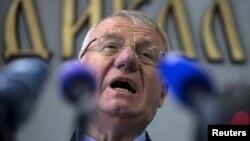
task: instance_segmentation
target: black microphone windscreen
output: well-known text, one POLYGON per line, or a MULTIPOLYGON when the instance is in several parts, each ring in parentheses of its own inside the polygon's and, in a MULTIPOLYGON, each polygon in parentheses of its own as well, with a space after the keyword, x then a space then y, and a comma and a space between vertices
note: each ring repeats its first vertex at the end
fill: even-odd
POLYGON ((0 91, 0 107, 5 110, 0 115, 2 119, 6 120, 5 123, 12 128, 17 128, 26 118, 29 114, 31 110, 34 105, 33 105, 37 99, 44 84, 48 73, 48 64, 44 60, 37 58, 30 57, 28 58, 24 58, 16 59, 12 61, 3 68, 0 75, 0 84, 1 82, 0 91))

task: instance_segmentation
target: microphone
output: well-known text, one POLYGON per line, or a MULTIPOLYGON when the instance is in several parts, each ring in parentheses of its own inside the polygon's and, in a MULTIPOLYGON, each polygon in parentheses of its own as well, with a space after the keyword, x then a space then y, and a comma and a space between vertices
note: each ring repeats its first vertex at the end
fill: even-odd
POLYGON ((94 94, 96 90, 96 83, 95 78, 90 69, 83 64, 76 60, 70 60, 63 63, 62 64, 59 71, 59 88, 62 95, 63 99, 69 103, 74 106, 77 111, 77 115, 76 124, 80 125, 82 132, 85 130, 87 122, 89 118, 95 110, 96 108, 96 103, 94 98, 94 94))
POLYGON ((63 63, 60 68, 59 77, 59 88, 64 99, 74 105, 77 105, 82 103, 84 99, 81 98, 84 96, 89 95, 93 95, 94 91, 95 93, 96 85, 95 79, 94 77, 90 70, 85 66, 79 62, 75 60, 70 60, 63 63))
POLYGON ((179 53, 171 52, 172 53, 168 53, 160 60, 159 65, 159 71, 164 85, 169 86, 170 90, 172 91, 174 95, 180 102, 189 107, 194 108, 197 101, 194 101, 194 96, 200 97, 198 96, 202 95, 200 93, 204 94, 204 96, 209 96, 214 95, 215 88, 212 81, 211 77, 202 66, 190 58, 184 55, 179 53))
POLYGON ((160 74, 164 85, 169 86, 169 88, 174 97, 182 104, 187 107, 193 110, 197 113, 199 120, 198 127, 197 131, 199 132, 197 140, 206 140, 207 125, 213 123, 217 122, 220 114, 220 109, 216 98, 217 94, 212 80, 209 74, 200 64, 184 55, 179 53, 172 52, 168 53, 160 60, 158 68, 160 74))
POLYGON ((250 109, 249 102, 250 94, 249 96, 250 85, 243 85, 246 83, 240 83, 236 85, 230 85, 222 91, 218 91, 214 86, 215 82, 213 80, 211 76, 202 65, 188 57, 183 54, 173 52, 169 52, 159 61, 158 70, 162 78, 162 82, 166 87, 168 86, 173 95, 180 103, 194 111, 195 111, 198 117, 197 136, 197 141, 203 140, 206 141, 207 139, 208 125, 215 124, 229 124, 231 120, 231 124, 250 124, 250 119, 249 115, 250 109))
POLYGON ((37 99, 39 95, 41 89, 45 81, 48 71, 48 65, 42 59, 36 58, 19 58, 21 59, 16 59, 12 61, 5 67, 1 70, 0 77, 0 125, 1 123, 0 132, 0 140, 11 140, 14 133, 22 123, 26 120, 32 109, 33 105, 37 99))

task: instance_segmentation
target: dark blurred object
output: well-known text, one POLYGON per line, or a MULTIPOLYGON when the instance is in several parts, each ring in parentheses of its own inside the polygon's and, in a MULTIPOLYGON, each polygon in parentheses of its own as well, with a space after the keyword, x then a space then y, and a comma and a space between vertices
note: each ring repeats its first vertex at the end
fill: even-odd
POLYGON ((182 54, 172 52, 167 54, 160 60, 159 67, 159 71, 163 79, 163 84, 169 87, 171 92, 174 96, 178 100, 184 105, 192 110, 196 113, 198 120, 197 126, 196 141, 206 141, 207 139, 208 125, 217 124, 231 124, 232 120, 238 119, 238 123, 245 118, 247 112, 249 115, 250 101, 249 91, 250 87, 246 85, 238 84, 222 89, 222 91, 218 91, 214 86, 215 82, 213 80, 211 76, 202 65, 195 61, 182 54), (237 112, 241 111, 244 110, 245 114, 237 115, 237 112))
POLYGON ((83 64, 76 60, 70 60, 63 63, 62 64, 60 68, 59 77, 59 88, 64 99, 74 106, 74 107, 77 112, 76 123, 77 124, 73 127, 76 128, 76 126, 80 126, 81 131, 79 132, 84 132, 87 122, 89 118, 95 110, 96 106, 96 102, 94 100, 95 95, 94 95, 96 88, 96 82, 94 76, 89 68, 87 67, 83 64))
POLYGON ((220 119, 220 121, 224 121, 224 124, 230 124, 228 123, 235 125, 250 125, 250 83, 241 81, 243 82, 238 83, 234 83, 232 82, 224 87, 220 92, 219 91, 221 97, 220 102, 223 107, 224 112, 220 119))
POLYGON ((15 134, 18 129, 28 118, 31 112, 38 97, 42 87, 45 81, 48 71, 48 67, 47 63, 43 60, 39 58, 31 57, 26 58, 22 58, 13 60, 1 69, 0 76, 0 141, 15 141, 15 134))

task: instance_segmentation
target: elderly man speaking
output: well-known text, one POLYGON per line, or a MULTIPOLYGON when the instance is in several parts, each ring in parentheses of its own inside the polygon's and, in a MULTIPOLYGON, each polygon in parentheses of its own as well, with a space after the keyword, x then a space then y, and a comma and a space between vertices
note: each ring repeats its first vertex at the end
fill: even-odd
POLYGON ((86 132, 82 133, 81 130, 77 130, 72 137, 71 141, 149 141, 151 140, 146 130, 146 128, 153 119, 157 111, 163 104, 166 94, 166 89, 162 84, 160 80, 160 76, 157 70, 157 62, 164 52, 168 52, 168 42, 166 37, 155 22, 140 12, 136 11, 121 10, 106 18, 99 22, 91 28, 85 37, 79 57, 79 61, 90 68, 93 72, 95 76, 97 84, 97 101, 97 109, 94 114, 88 122, 86 132))

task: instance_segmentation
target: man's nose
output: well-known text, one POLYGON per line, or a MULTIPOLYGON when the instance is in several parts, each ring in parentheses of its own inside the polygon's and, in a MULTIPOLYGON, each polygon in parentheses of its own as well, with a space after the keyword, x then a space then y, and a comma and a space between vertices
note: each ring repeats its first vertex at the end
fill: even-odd
POLYGON ((136 72, 138 69, 138 64, 139 66, 138 61, 136 55, 132 47, 133 46, 128 46, 126 47, 122 50, 119 53, 115 59, 115 63, 114 61, 115 67, 116 67, 121 70, 127 72, 136 72))

